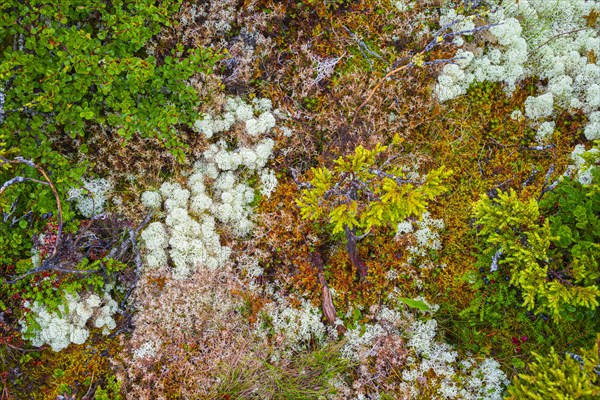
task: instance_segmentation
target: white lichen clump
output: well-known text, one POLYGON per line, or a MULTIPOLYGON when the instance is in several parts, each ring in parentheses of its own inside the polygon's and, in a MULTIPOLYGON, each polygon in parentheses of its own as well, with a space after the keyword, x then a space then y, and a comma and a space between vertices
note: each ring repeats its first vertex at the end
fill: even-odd
MULTIPOLYGON (((425 257, 429 251, 439 251, 442 247, 441 239, 439 233, 445 227, 443 219, 438 219, 432 218, 430 212, 424 212, 420 220, 415 222, 416 230, 411 221, 406 220, 398 224, 396 238, 407 235, 412 239, 415 244, 407 247, 407 249, 412 256, 415 256, 425 257)), ((410 257, 409 262, 414 259, 410 257)))
POLYGON ((150 268, 166 267, 171 259, 174 278, 188 278, 199 266, 213 270, 225 264, 231 253, 231 248, 221 245, 217 227, 227 230, 232 236, 243 237, 249 234, 253 228, 253 204, 258 193, 269 196, 277 184, 274 172, 266 167, 275 143, 271 138, 264 137, 275 125, 275 119, 271 112, 271 102, 266 99, 255 99, 252 106, 238 98, 227 100, 224 115, 216 117, 208 116, 196 123, 196 129, 208 139, 217 134, 228 130, 238 123, 245 128, 247 145, 231 149, 223 138, 212 143, 195 164, 184 185, 167 182, 162 185, 159 192, 153 191, 145 192, 142 196, 142 204, 159 211, 164 205, 165 222, 153 222, 142 233, 142 239, 146 247, 146 265, 150 268), (247 183, 248 179, 257 177, 261 184, 256 190, 247 183))
POLYGON ((573 175, 576 180, 583 185, 588 185, 592 183, 594 173, 597 167, 593 165, 600 159, 600 151, 596 146, 586 151, 585 145, 580 144, 576 146, 571 155, 574 165, 571 165, 567 171, 567 175, 573 175))
POLYGON ((554 132, 555 128, 555 122, 553 121, 546 121, 541 124, 538 128, 536 135, 536 141, 539 143, 544 143, 548 142, 551 138, 554 132))
POLYGON ((323 343, 327 335, 327 329, 322 321, 322 314, 319 308, 314 306, 304 299, 300 300, 301 304, 300 308, 295 308, 290 305, 287 299, 280 296, 276 296, 275 300, 265 306, 263 316, 257 321, 256 328, 257 336, 273 335, 276 345, 272 357, 274 361, 284 357, 289 357, 295 352, 305 351, 310 348, 311 343, 323 343))
POLYGON ((414 355, 407 358, 407 368, 402 372, 403 386, 412 396, 418 397, 418 381, 429 375, 432 370, 439 384, 438 393, 443 398, 501 400, 503 389, 509 382, 505 374, 501 371, 499 363, 493 359, 487 358, 478 364, 474 360, 467 358, 460 360, 458 353, 448 344, 435 340, 437 327, 437 322, 434 318, 426 321, 415 321, 410 329, 408 347, 414 349, 414 355))
POLYGON ((146 207, 152 209, 160 209, 160 208, 162 204, 162 200, 159 192, 153 191, 147 191, 142 194, 141 199, 142 204, 146 207))
POLYGON ((109 180, 100 178, 102 179, 83 180, 83 189, 71 188, 68 192, 68 200, 74 202, 78 211, 87 218, 90 218, 94 215, 102 214, 107 198, 107 193, 112 189, 113 185, 109 180))
MULTIPOLYGON (((544 119, 552 118, 558 110, 580 110, 588 115, 589 121, 584 133, 590 141, 600 136, 600 65, 593 60, 600 55, 600 36, 598 30, 586 25, 585 15, 600 11, 597 1, 566 0, 562 1, 512 0, 502 2, 494 1, 489 2, 492 7, 488 22, 495 25, 488 30, 496 42, 477 49, 471 44, 466 44, 455 55, 460 58, 456 63, 444 67, 436 85, 435 94, 440 101, 445 101, 464 94, 471 83, 487 81, 504 83, 506 92, 510 94, 514 91, 518 82, 528 77, 537 77, 547 82, 537 96, 531 96, 525 100, 525 114, 532 120, 534 127, 538 127, 537 141, 544 141, 549 138, 549 125, 539 125, 544 119)), ((460 18, 454 9, 448 9, 439 20, 441 26, 460 18)), ((450 28, 456 32, 461 30, 462 22, 450 28)))
POLYGON ((274 116, 271 112, 272 105, 270 100, 266 99, 255 99, 253 102, 254 107, 246 103, 240 97, 228 98, 225 108, 225 114, 215 117, 208 115, 203 119, 195 122, 194 127, 197 132, 201 133, 208 139, 212 138, 215 134, 228 131, 236 122, 240 122, 244 124, 247 132, 250 136, 259 136, 267 133, 276 126, 276 121, 274 116))
POLYGON ((154 357, 162 344, 162 340, 148 340, 143 343, 140 347, 134 350, 133 355, 134 360, 141 359, 148 359, 154 357))
POLYGON ((593 141, 591 140, 596 140, 600 139, 600 111, 597 111, 590 114, 588 123, 584 130, 584 134, 588 140, 593 141))
POLYGON ((352 361, 357 361, 362 358, 371 354, 373 347, 377 340, 385 335, 385 331, 380 324, 368 324, 363 327, 360 326, 347 332, 344 337, 346 342, 341 351, 342 356, 352 361))
POLYGON ((223 265, 227 260, 231 252, 229 247, 221 245, 219 235, 216 230, 215 217, 209 212, 213 201, 204 193, 203 181, 199 181, 194 173, 188 182, 197 183, 188 190, 177 183, 166 182, 162 185, 160 191, 166 215, 165 222, 153 222, 142 232, 141 236, 146 248, 146 266, 151 269, 163 267, 167 267, 169 258, 172 260, 174 278, 185 279, 199 267, 203 267, 213 270, 223 265), (195 204, 198 196, 205 196, 209 199, 208 207, 190 206, 195 204))
POLYGON ((525 108, 525 112, 526 116, 532 119, 537 120, 546 117, 551 116, 553 112, 554 98, 552 93, 549 92, 542 95, 535 97, 531 96, 526 99, 524 104, 525 108))
POLYGON ((107 334, 117 326, 113 316, 118 308, 117 302, 106 292, 102 298, 96 294, 87 294, 82 296, 65 293, 66 305, 60 305, 57 312, 48 311, 47 307, 36 302, 25 306, 30 308, 28 313, 32 313, 34 325, 28 325, 26 320, 20 320, 24 337, 30 340, 32 345, 37 347, 49 344, 53 350, 57 352, 67 347, 72 343, 77 344, 83 344, 89 336, 88 323, 95 328, 103 328, 103 333, 107 334))
MULTIPOLYGON (((367 368, 373 360, 387 354, 387 361, 392 361, 388 352, 393 351, 401 373, 394 376, 395 393, 402 393, 401 398, 421 398, 432 393, 422 393, 421 389, 436 388, 438 397, 432 398, 501 400, 505 386, 509 383, 498 362, 491 358, 476 360, 468 356, 461 357, 457 351, 450 345, 437 338, 437 321, 430 317, 440 307, 427 303, 429 310, 416 312, 382 306, 373 306, 369 315, 373 321, 356 326, 346 332, 344 345, 341 350, 341 355, 358 365, 357 370, 364 380, 368 380, 370 385, 377 382, 372 382, 373 371, 367 368)), ((345 398, 367 398, 361 390, 365 382, 355 381, 353 385, 357 392, 348 391, 345 398)))

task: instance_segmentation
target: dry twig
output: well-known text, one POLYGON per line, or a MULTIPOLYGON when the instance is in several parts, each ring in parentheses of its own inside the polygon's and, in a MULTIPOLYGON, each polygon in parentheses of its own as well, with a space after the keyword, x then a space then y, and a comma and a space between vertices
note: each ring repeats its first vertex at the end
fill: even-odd
POLYGON ((45 182, 31 178, 22 177, 18 176, 4 183, 0 189, 0 195, 11 185, 15 183, 21 183, 27 181, 33 181, 42 184, 47 185, 51 188, 57 204, 58 216, 57 214, 58 223, 57 237, 51 257, 54 257, 57 253, 60 244, 63 228, 62 206, 58 192, 52 181, 46 171, 32 161, 19 156, 11 160, 1 157, 0 158, 0 166, 7 164, 24 164, 33 168, 34 168, 45 178, 46 182, 45 182))
POLYGON ((472 29, 455 32, 442 33, 462 21, 457 19, 442 27, 434 34, 434 38, 419 52, 412 56, 409 63, 395 68, 384 76, 369 93, 366 98, 355 111, 352 121, 352 126, 355 123, 359 113, 366 105, 381 86, 392 76, 402 71, 415 66, 421 67, 426 65, 430 65, 453 62, 460 58, 456 57, 448 59, 441 59, 429 61, 424 61, 424 55, 434 48, 444 43, 449 39, 462 35, 476 33, 480 31, 489 29, 500 24, 490 24, 472 29))

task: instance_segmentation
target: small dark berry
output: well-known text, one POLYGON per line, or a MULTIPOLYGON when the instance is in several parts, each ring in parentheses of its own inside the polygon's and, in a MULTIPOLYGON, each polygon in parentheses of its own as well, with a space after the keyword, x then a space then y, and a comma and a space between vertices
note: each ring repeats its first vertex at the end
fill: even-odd
POLYGON ((482 273, 485 271, 484 268, 479 268, 479 271, 482 273))

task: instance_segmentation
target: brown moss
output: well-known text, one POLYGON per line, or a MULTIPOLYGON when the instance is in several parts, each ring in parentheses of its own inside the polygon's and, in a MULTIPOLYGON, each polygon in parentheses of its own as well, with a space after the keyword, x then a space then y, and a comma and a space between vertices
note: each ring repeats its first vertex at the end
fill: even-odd
POLYGON ((17 377, 13 377, 7 389, 7 393, 18 399, 55 399, 62 395, 71 395, 75 398, 81 398, 88 394, 93 394, 98 387, 105 385, 105 378, 114 375, 111 366, 111 360, 120 350, 119 340, 100 335, 96 330, 92 330, 92 339, 83 345, 72 345, 59 352, 55 352, 48 348, 43 348, 36 352, 22 352, 19 369, 21 373, 17 377))

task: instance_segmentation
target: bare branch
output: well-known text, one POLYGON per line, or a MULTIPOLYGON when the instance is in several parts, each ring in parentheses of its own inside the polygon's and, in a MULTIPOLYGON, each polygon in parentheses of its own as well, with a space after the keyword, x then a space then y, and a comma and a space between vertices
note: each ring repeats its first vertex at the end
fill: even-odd
MULTIPOLYGON (((149 213, 135 229, 127 229, 128 237, 119 243, 116 239, 104 244, 95 248, 111 250, 105 258, 122 259, 128 251, 133 250, 136 267, 136 281, 141 269, 142 262, 136 239, 139 233, 149 222, 154 214, 149 213)), ((51 256, 44 260, 40 266, 29 271, 7 282, 12 284, 31 275, 46 271, 52 271, 64 273, 82 274, 86 274, 99 272, 99 270, 85 270, 70 268, 71 262, 66 266, 60 255, 51 256)), ((98 239, 95 234, 87 232, 87 229, 83 228, 79 232, 77 237, 73 240, 64 242, 71 247, 85 247, 89 246, 90 238, 92 242, 98 239), (84 244, 79 246, 79 240, 83 240, 84 244)))
POLYGON ((0 126, 3 122, 5 117, 5 111, 4 107, 5 103, 5 98, 6 98, 3 90, 1 88, 0 91, 0 126))
POLYGON ((394 175, 385 172, 380 170, 381 169, 369 169, 369 173, 370 172, 380 177, 386 177, 393 180, 400 186, 404 184, 424 185, 424 181, 419 181, 407 179, 402 179, 394 175))
POLYGON ((448 59, 441 59, 430 61, 424 61, 423 56, 437 46, 445 43, 446 40, 459 35, 473 34, 501 24, 490 24, 472 29, 455 32, 449 32, 444 34, 448 29, 462 21, 462 19, 457 19, 440 28, 434 35, 432 40, 420 51, 414 55, 412 57, 410 62, 402 66, 395 68, 384 76, 369 93, 366 98, 355 111, 351 124, 354 125, 359 113, 366 105, 381 86, 385 83, 387 79, 400 72, 411 67, 453 62, 460 58, 457 57, 448 59))
POLYGON ((120 304, 120 309, 124 309, 127 301, 136 287, 142 270, 142 260, 139 247, 136 239, 140 231, 149 223, 153 216, 151 211, 138 226, 134 229, 129 229, 129 238, 127 242, 130 243, 134 253, 135 275, 132 284, 123 298, 120 304))
POLYGON ((340 186, 346 179, 349 175, 346 171, 341 176, 340 180, 334 185, 334 187, 326 191, 323 196, 323 199, 326 200, 333 194, 339 194, 341 193, 337 191, 340 186))
POLYGON ((86 274, 90 273, 97 272, 96 270, 75 270, 61 267, 60 263, 56 264, 54 258, 49 258, 42 263, 42 265, 19 276, 7 282, 9 284, 13 284, 31 275, 47 271, 54 271, 66 273, 71 273, 86 274))
POLYGON ((532 170, 529 177, 526 179, 522 185, 522 187, 525 187, 532 183, 535 177, 539 171, 536 169, 534 165, 532 165, 532 170))
POLYGON ((28 181, 32 181, 39 184, 48 185, 48 183, 32 178, 25 177, 19 176, 17 176, 5 182, 0 188, 0 195, 2 195, 6 189, 10 186, 14 184, 21 183, 28 181))
POLYGON ((395 69, 387 73, 377 84, 369 93, 367 97, 356 110, 354 116, 352 120, 352 125, 354 125, 359 113, 364 107, 371 99, 376 92, 385 82, 388 78, 394 75, 399 72, 411 67, 415 65, 411 62, 395 69))
POLYGON ((8 213, 4 212, 3 215, 3 221, 5 224, 12 215, 13 215, 16 210, 18 201, 18 195, 14 202, 11 205, 10 210, 8 213))
POLYGON ((322 288, 322 305, 323 313, 330 324, 336 327, 340 335, 344 333, 348 330, 341 324, 339 324, 336 311, 328 284, 324 275, 324 264, 322 259, 321 252, 317 249, 310 257, 310 261, 313 267, 316 269, 318 278, 322 288))
POLYGON ((492 263, 490 267, 490 272, 495 272, 498 268, 498 263, 503 253, 502 249, 498 249, 495 253, 492 258, 492 263))
POLYGON ((552 184, 548 185, 549 180, 551 176, 555 169, 554 164, 551 164, 545 176, 544 186, 543 184, 542 189, 542 190, 538 198, 538 202, 539 202, 545 193, 552 190, 557 186, 560 181, 560 178, 554 181, 552 184))
POLYGON ((524 146, 520 147, 520 150, 542 151, 548 150, 554 148, 555 146, 554 144, 550 144, 548 145, 541 145, 528 147, 524 146))
MULTIPOLYGON (((58 228, 57 237, 51 257, 56 256, 60 243, 63 229, 63 225, 62 208, 60 198, 57 190, 49 176, 44 169, 39 166, 32 161, 19 156, 11 160, 9 160, 3 157, 0 157, 0 166, 7 163, 12 164, 24 164, 31 167, 36 169, 45 179, 47 183, 42 182, 38 181, 40 183, 47 184, 51 189, 55 198, 57 204, 58 216, 57 214, 58 224, 58 228)), ((1 195, 3 191, 0 191, 0 195, 1 195)))
POLYGON ((361 281, 365 280, 368 274, 368 268, 364 261, 360 257, 357 247, 357 243, 358 239, 353 228, 352 230, 348 225, 344 225, 344 229, 346 237, 346 249, 350 259, 353 265, 357 268, 359 275, 361 281))
POLYGON ((370 66, 370 70, 372 68, 373 64, 372 60, 369 58, 368 54, 369 54, 379 59, 384 62, 386 62, 384 58, 369 48, 369 46, 361 40, 359 39, 357 35, 344 25, 344 28, 352 38, 356 41, 363 56, 366 59, 370 66))

